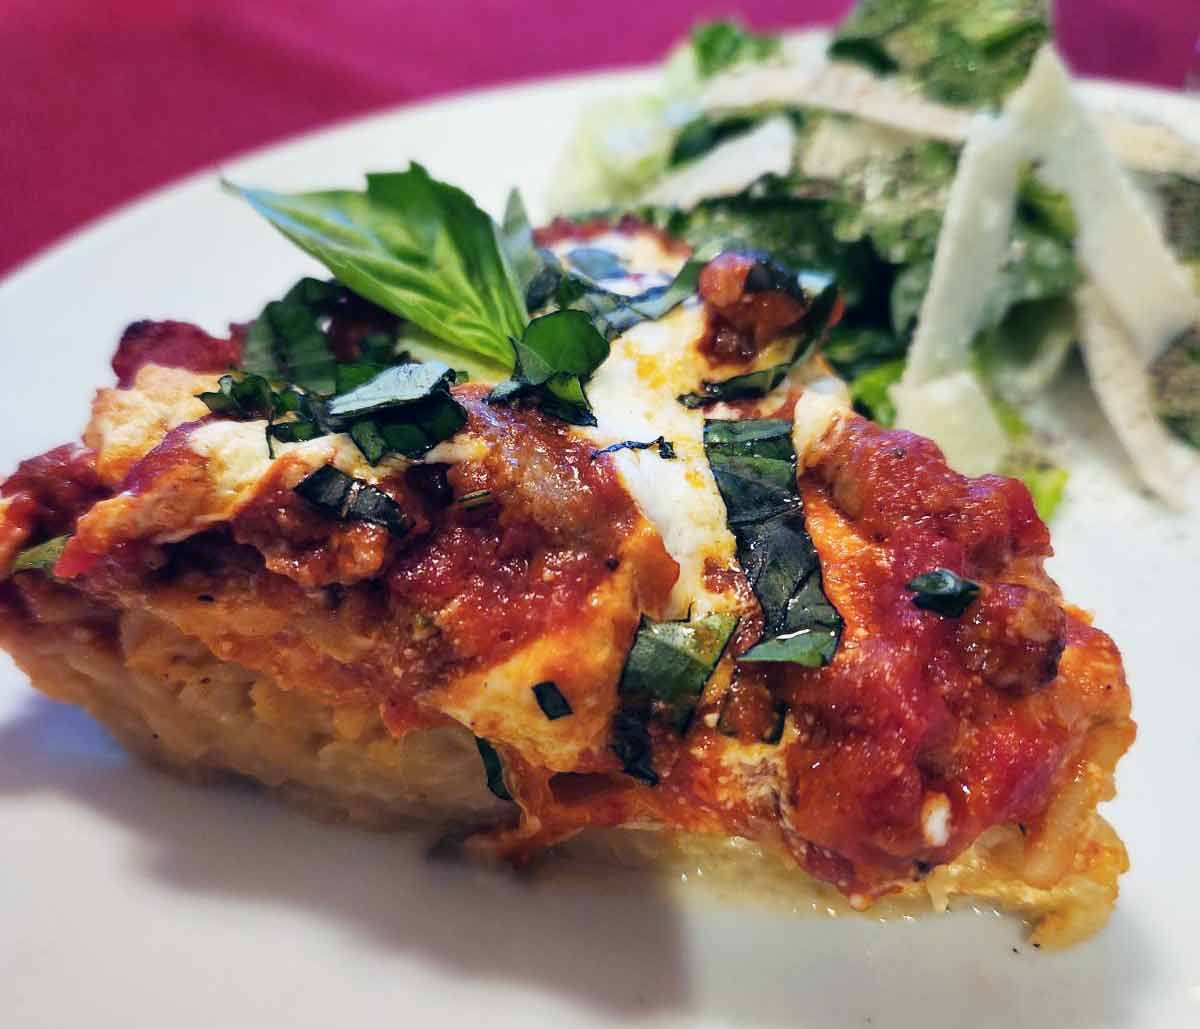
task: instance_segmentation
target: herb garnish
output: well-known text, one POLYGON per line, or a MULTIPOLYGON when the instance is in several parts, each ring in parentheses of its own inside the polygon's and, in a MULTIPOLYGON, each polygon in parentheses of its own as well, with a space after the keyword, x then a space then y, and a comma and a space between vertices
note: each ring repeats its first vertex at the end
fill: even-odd
POLYGON ((577 247, 568 252, 566 256, 571 265, 583 275, 593 280, 616 279, 624 278, 627 273, 624 266, 614 253, 603 248, 591 247, 577 247))
POLYGON ((303 277, 279 300, 268 303, 248 331, 243 350, 242 367, 247 372, 278 380, 285 380, 303 389, 324 394, 340 389, 337 366, 322 324, 350 297, 349 291, 339 284, 303 277))
POLYGON ((738 621, 734 615, 712 614, 693 621, 657 622, 643 615, 619 681, 618 692, 624 701, 642 701, 655 718, 681 732, 685 731, 704 688, 734 632, 738 621))
POLYGON ((387 369, 347 393, 332 397, 324 406, 329 423, 349 433, 370 464, 376 464, 388 450, 410 457, 421 456, 439 442, 452 436, 467 422, 466 410, 451 395, 450 388, 456 374, 444 364, 431 361, 423 364, 401 364, 387 369))
POLYGON ((675 459, 677 455, 672 442, 666 440, 662 435, 651 441, 643 442, 629 440, 618 442, 592 452, 591 460, 596 460, 599 456, 624 450, 644 450, 656 448, 660 458, 667 460, 675 459))
POLYGON ((571 715, 573 711, 568 701, 562 694, 553 681, 544 681, 533 686, 532 691, 539 706, 546 718, 551 721, 571 715))
POLYGON ((625 773, 652 786, 657 785, 659 777, 653 766, 653 751, 652 744, 646 725, 646 716, 619 710, 613 719, 613 740, 611 748, 617 756, 625 773))
POLYGON ((508 402, 521 397, 534 397, 542 410, 571 424, 593 426, 597 424, 583 389, 583 383, 609 354, 609 344, 583 312, 570 310, 561 310, 532 320, 520 341, 515 341, 516 363, 512 378, 496 387, 488 397, 490 403, 508 402))
POLYGON ((504 367, 512 363, 510 339, 521 335, 526 321, 524 304, 494 223, 465 192, 433 178, 416 162, 403 172, 368 174, 366 191, 340 190, 291 195, 228 186, 247 200, 282 233, 329 268, 341 283, 373 302, 403 316, 438 338, 504 367))
POLYGON ((778 420, 706 422, 705 448, 715 480, 727 508, 727 523, 736 540, 738 560, 763 610, 764 632, 760 642, 738 657, 738 661, 788 661, 815 668, 831 662, 844 624, 823 590, 819 556, 805 527, 803 503, 798 494, 790 422, 778 420))
POLYGON ((490 490, 482 489, 462 495, 455 500, 456 506, 462 510, 479 510, 492 507, 496 502, 490 490))
POLYGON ((913 602, 918 608, 931 611, 945 618, 960 618, 980 593, 980 584, 960 576, 946 568, 938 568, 915 577, 907 583, 906 588, 914 592, 913 602))
POLYGON ((412 527, 412 522, 393 498, 379 488, 341 472, 331 463, 312 472, 294 487, 294 491, 314 506, 342 521, 353 520, 369 522, 385 527, 394 535, 403 535, 412 527))
POLYGON ((52 570, 63 552, 71 536, 62 535, 24 549, 17 554, 11 567, 11 574, 33 571, 40 571, 46 574, 52 574, 52 570))
POLYGON ((476 736, 475 741, 485 770, 487 787, 497 798, 512 802, 512 796, 506 785, 503 774, 503 765, 498 754, 492 745, 485 739, 476 736))

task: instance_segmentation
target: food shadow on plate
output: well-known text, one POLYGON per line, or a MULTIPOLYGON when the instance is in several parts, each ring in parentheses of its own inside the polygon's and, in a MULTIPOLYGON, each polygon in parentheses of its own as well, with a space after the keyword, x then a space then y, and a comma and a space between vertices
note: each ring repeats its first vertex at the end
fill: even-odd
POLYGON ((56 792, 102 814, 136 837, 138 869, 166 888, 291 907, 362 934, 370 945, 423 960, 449 975, 517 984, 562 997, 607 1020, 637 1021, 675 1015, 749 1026, 973 1025, 973 1029, 1019 1025, 1114 1026, 1131 1023, 1146 992, 1152 992, 1154 955, 1137 920, 1121 910, 1100 937, 1061 955, 1039 955, 1019 937, 1012 920, 972 932, 971 915, 878 924, 877 920, 803 918, 732 904, 696 903, 686 911, 651 876, 626 869, 602 871, 598 884, 580 876, 523 879, 466 863, 430 860, 429 837, 323 826, 251 789, 201 789, 151 772, 131 762, 85 713, 32 696, 9 721, 0 723, 0 799, 56 792))

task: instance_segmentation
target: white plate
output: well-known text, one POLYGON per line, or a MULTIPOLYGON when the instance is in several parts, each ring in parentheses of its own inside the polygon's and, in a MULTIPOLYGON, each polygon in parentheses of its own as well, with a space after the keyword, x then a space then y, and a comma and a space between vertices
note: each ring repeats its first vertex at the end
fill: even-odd
MULTIPOLYGON (((1124 649, 1142 735, 1120 770, 1121 798, 1109 809, 1134 858, 1116 915, 1101 936, 1065 954, 1039 954, 1025 944, 1016 920, 968 912, 883 925, 869 916, 831 921, 663 896, 632 875, 615 891, 572 882, 517 883, 483 870, 430 864, 418 839, 323 826, 253 793, 192 788, 134 765, 84 715, 42 699, 8 663, 0 667, 0 1023, 7 1027, 161 1027, 407 1025, 523 1026, 680 1025, 1180 1027, 1200 1021, 1200 890, 1197 886, 1195 792, 1199 779, 1196 588, 1200 557, 1195 521, 1167 514, 1141 497, 1084 389, 1063 393, 1079 455, 1071 501, 1057 523, 1055 571, 1072 600, 1091 608, 1124 649)), ((230 319, 246 319, 311 265, 242 204, 219 193, 215 174, 204 172, 100 222, 0 284, 0 374, 5 402, 0 468, 76 435, 94 386, 111 381, 107 363, 121 327, 135 318, 183 317, 217 331, 230 319)), ((354 183, 365 169, 395 168, 416 157, 496 210, 511 183, 537 199, 580 103, 639 83, 637 74, 583 78, 485 93, 369 118, 254 155, 225 169, 236 180, 288 188, 354 183)))

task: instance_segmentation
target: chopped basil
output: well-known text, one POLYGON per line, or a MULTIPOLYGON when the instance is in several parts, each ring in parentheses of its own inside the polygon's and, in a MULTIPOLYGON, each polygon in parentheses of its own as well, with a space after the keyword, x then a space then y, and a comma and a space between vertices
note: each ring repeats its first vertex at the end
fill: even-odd
POLYGON ((567 700, 558 689, 555 683, 551 681, 544 681, 533 686, 532 691, 539 706, 545 716, 552 721, 573 714, 572 708, 567 700))
POLYGON ((477 510, 493 506, 496 502, 490 491, 485 489, 465 494, 459 497, 455 502, 460 509, 467 510, 477 510))
POLYGON ((446 365, 433 361, 421 364, 403 364, 390 367, 348 392, 332 397, 323 407, 331 426, 348 432, 369 462, 374 465, 388 452, 396 452, 412 458, 419 457, 438 443, 453 436, 467 421, 466 410, 451 396, 450 387, 456 374, 446 365))
POLYGON ((52 574, 52 570, 63 552, 71 536, 63 535, 51 539, 37 545, 23 549, 16 555, 11 568, 12 573, 35 571, 52 574))
POLYGON ((327 404, 328 414, 335 418, 353 418, 392 410, 426 399, 436 390, 447 390, 454 379, 454 372, 439 361, 420 364, 402 364, 386 369, 346 393, 332 397, 327 404))
POLYGON ((729 402, 741 399, 760 398, 767 395, 782 383, 792 365, 790 361, 719 381, 703 381, 699 392, 683 394, 677 398, 678 402, 689 409, 708 407, 719 402, 729 402))
POLYGON ((622 699, 648 702, 650 710, 659 720, 681 731, 685 731, 704 688, 739 622, 734 615, 713 614, 693 621, 657 622, 643 615, 621 676, 618 691, 622 699))
POLYGON ((340 190, 289 195, 230 186, 288 238, 327 266, 342 284, 388 310, 401 315, 441 340, 507 367, 512 361, 510 338, 520 336, 527 318, 519 287, 492 221, 464 191, 434 179, 415 162, 404 172, 369 174, 365 191, 340 190))
POLYGON ((579 311, 561 310, 533 319, 520 340, 515 343, 516 361, 513 378, 495 387, 488 400, 494 403, 508 402, 521 397, 535 397, 541 409, 571 424, 595 425, 596 421, 583 390, 583 383, 609 354, 609 343, 596 329, 587 315, 579 311))
POLYGON ((547 255, 548 267, 558 267, 559 279, 550 298, 556 307, 582 311, 592 320, 597 329, 609 342, 643 321, 660 319, 697 290, 700 271, 706 262, 701 260, 688 260, 670 284, 651 288, 640 294, 628 296, 607 290, 593 281, 580 275, 564 273, 551 254, 547 255))
POLYGON ((631 712, 617 711, 613 721, 613 740, 611 748, 617 756, 625 773, 652 786, 657 785, 659 777, 653 766, 653 749, 644 716, 631 712))
POLYGON ((590 459, 594 460, 601 455, 617 452, 621 450, 643 450, 656 448, 661 459, 673 459, 677 457, 673 444, 661 435, 654 440, 646 442, 641 442, 629 440, 615 443, 592 452, 590 459))
POLYGON ((270 302, 249 329, 243 350, 242 366, 249 373, 285 380, 317 393, 332 393, 336 387, 335 361, 321 323, 330 314, 344 291, 343 287, 311 278, 303 278, 295 284, 281 300, 270 302))
POLYGON ((512 796, 505 783, 502 763, 498 754, 492 745, 483 738, 476 737, 476 745, 485 770, 487 787, 497 798, 512 802, 512 796))
POLYGON ((294 487, 295 492, 317 508, 343 521, 365 521, 385 527, 396 536, 404 535, 411 527, 412 522, 393 498, 377 487, 348 475, 329 464, 315 470, 294 487))
POLYGON ((593 280, 620 279, 626 276, 626 269, 617 256, 610 251, 595 247, 577 247, 568 252, 567 259, 578 272, 593 280))
POLYGON ((918 607, 948 618, 960 618, 980 593, 980 585, 945 568, 939 568, 915 577, 907 583, 907 589, 914 592, 913 602, 918 607))
POLYGON ((805 526, 803 504, 796 487, 795 456, 791 441, 791 423, 779 420, 754 421, 707 421, 705 428, 705 448, 716 483, 726 505, 728 526, 735 537, 739 562, 762 608, 765 628, 760 641, 737 659, 741 661, 787 661, 815 668, 830 663, 836 650, 844 623, 824 592, 819 557, 805 526))
POLYGON ((367 361, 361 361, 352 363, 338 363, 335 372, 336 394, 343 394, 351 391, 374 378, 385 370, 389 366, 367 361))

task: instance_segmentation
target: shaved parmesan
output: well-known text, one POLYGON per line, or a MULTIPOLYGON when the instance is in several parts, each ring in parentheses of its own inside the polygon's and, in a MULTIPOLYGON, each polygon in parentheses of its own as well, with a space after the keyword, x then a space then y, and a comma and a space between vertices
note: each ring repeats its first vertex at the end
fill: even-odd
POLYGON ((705 198, 737 195, 765 174, 784 175, 791 170, 796 134, 789 119, 779 114, 768 119, 751 131, 716 147, 705 156, 660 180, 643 198, 648 202, 690 209, 705 198))
POLYGON ((1069 196, 1078 222, 1077 254, 1091 279, 1124 323, 1145 364, 1154 359, 1178 335, 1200 319, 1200 301, 1183 266, 1171 254, 1130 180, 1122 171, 1072 87, 1069 73, 1054 50, 1045 47, 1036 60, 1025 83, 1010 99, 1007 109, 1021 126, 1029 156, 1038 160, 1041 179, 1069 196))
POLYGON ((897 425, 937 441, 951 467, 967 475, 979 475, 996 471, 1009 449, 1010 440, 993 412, 990 401, 976 377, 968 370, 958 372, 894 391, 897 401, 897 425))
POLYGON ((931 281, 921 307, 917 329, 902 381, 896 391, 898 408, 900 394, 920 384, 965 368, 969 361, 969 347, 982 322, 988 290, 1002 264, 1008 245, 1020 168, 1025 154, 1010 118, 977 115, 951 188, 937 247, 931 281))
POLYGON ((1174 442, 1157 416, 1150 378, 1145 369, 1137 347, 1110 305, 1097 289, 1089 286, 1077 291, 1076 300, 1081 329, 1081 346, 1089 379, 1101 407, 1131 459, 1142 482, 1161 498, 1178 506, 1183 504, 1179 488, 1179 471, 1173 458, 1174 442))

